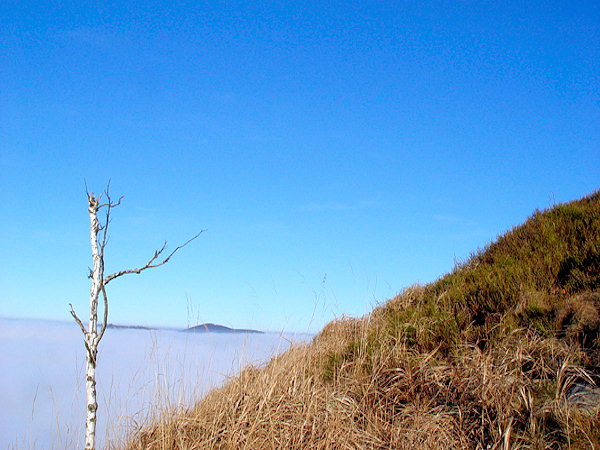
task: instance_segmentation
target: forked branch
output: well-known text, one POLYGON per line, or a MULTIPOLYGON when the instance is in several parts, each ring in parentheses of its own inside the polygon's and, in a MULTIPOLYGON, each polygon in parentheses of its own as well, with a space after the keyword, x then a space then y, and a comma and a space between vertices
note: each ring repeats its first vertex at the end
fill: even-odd
POLYGON ((83 334, 87 337, 87 332, 82 322, 76 314, 73 307, 71 303, 69 303, 70 308, 70 312, 72 316, 76 322, 79 326, 83 334))
POLYGON ((191 238, 183 244, 175 248, 165 259, 160 262, 154 264, 154 263, 164 251, 166 247, 167 241, 160 250, 156 250, 155 253, 149 261, 142 267, 134 269, 123 270, 112 274, 105 278, 103 284, 104 286, 114 279, 126 274, 138 274, 147 269, 158 267, 163 265, 167 263, 174 254, 180 249, 184 247, 201 235, 205 230, 201 230, 198 234, 191 238))
POLYGON ((70 308, 70 312, 74 319, 80 327, 81 330, 84 336, 84 343, 87 351, 90 358, 95 365, 96 362, 95 357, 89 342, 89 337, 90 335, 88 331, 86 331, 84 325, 76 314, 73 308, 72 304, 69 304, 70 308))

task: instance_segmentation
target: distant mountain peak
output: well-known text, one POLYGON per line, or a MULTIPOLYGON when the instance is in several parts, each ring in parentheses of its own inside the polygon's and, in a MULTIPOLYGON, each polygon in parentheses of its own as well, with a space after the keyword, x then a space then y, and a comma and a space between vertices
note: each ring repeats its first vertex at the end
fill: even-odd
POLYGON ((263 332, 258 330, 246 329, 240 329, 230 328, 225 326, 212 323, 204 323, 182 330, 188 332, 203 332, 226 333, 235 333, 258 334, 262 334, 263 332))

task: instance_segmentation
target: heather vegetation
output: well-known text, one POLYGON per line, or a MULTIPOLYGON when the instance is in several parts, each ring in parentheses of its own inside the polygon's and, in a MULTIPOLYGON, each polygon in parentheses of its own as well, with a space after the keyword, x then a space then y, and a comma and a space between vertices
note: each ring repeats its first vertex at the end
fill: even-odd
POLYGON ((430 285, 410 287, 361 319, 340 319, 328 324, 310 345, 295 347, 263 367, 249 367, 223 387, 212 392, 190 410, 163 414, 152 423, 137 427, 127 447, 131 449, 244 448, 483 448, 600 448, 600 391, 595 387, 600 379, 600 191, 580 200, 534 213, 524 224, 513 229, 430 285))

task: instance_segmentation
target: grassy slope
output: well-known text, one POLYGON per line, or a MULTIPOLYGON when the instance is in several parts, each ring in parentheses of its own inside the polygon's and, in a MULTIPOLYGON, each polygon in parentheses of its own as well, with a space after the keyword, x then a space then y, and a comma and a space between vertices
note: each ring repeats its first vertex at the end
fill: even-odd
POLYGON ((226 386, 214 391, 190 411, 164 418, 135 432, 128 448, 489 448, 600 448, 600 416, 597 408, 576 407, 566 401, 570 388, 586 379, 588 384, 599 380, 600 280, 600 191, 588 197, 541 212, 536 211, 532 217, 432 284, 411 287, 361 319, 344 319, 329 323, 311 345, 296 348, 273 360, 265 368, 248 368, 226 386))

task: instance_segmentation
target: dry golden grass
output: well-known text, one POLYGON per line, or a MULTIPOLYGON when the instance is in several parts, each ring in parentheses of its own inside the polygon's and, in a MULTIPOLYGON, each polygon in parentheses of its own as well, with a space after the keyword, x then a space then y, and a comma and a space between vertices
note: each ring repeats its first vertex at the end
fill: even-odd
POLYGON ((511 231, 433 284, 411 287, 361 319, 341 319, 328 324, 310 345, 297 346, 261 368, 249 367, 223 387, 212 392, 190 410, 164 416, 134 432, 127 449, 258 449, 281 448, 347 449, 416 449, 600 448, 600 401, 577 404, 569 399, 576 386, 592 390, 599 379, 600 283, 600 193, 578 201, 536 214, 523 225, 511 231))

